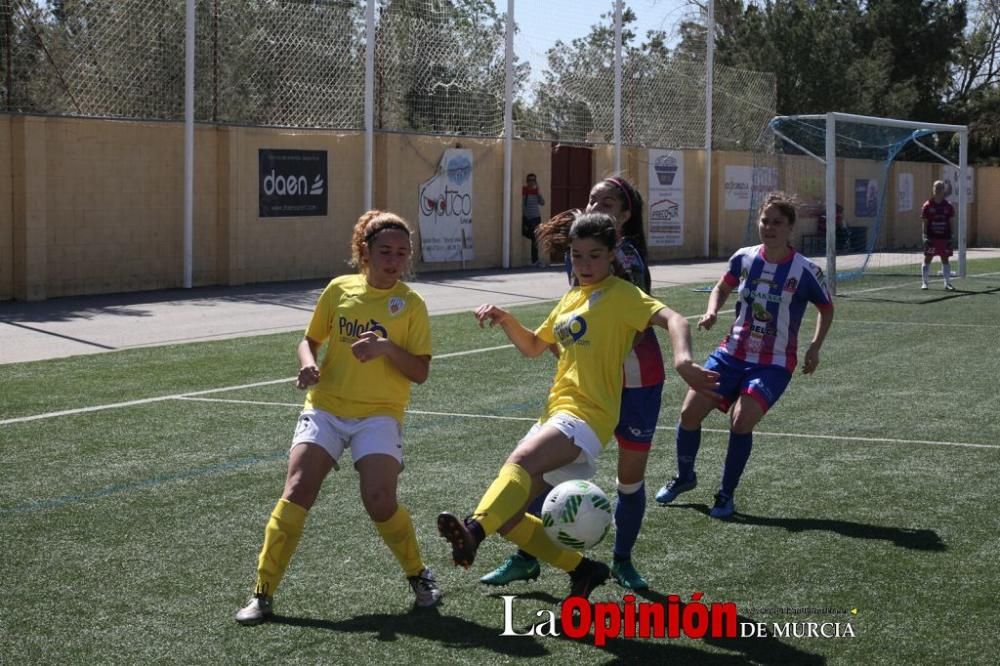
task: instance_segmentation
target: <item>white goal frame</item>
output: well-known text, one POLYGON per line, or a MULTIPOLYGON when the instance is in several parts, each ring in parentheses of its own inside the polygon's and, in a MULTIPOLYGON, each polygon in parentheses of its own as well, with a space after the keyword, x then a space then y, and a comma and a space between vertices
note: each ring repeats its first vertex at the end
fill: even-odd
MULTIPOLYGON (((967 169, 968 126, 919 122, 836 112, 830 112, 826 114, 777 116, 771 120, 770 127, 776 136, 822 163, 825 169, 826 220, 836 220, 836 122, 841 121, 933 132, 955 132, 959 138, 959 161, 957 165, 917 140, 912 143, 930 153, 947 165, 958 168, 958 277, 966 277, 967 194, 965 185, 967 169), (781 120, 825 120, 825 151, 822 157, 794 142, 775 128, 775 122, 781 120)), ((828 284, 832 295, 836 295, 837 285, 836 254, 836 224, 828 224, 826 230, 826 253, 828 284)))

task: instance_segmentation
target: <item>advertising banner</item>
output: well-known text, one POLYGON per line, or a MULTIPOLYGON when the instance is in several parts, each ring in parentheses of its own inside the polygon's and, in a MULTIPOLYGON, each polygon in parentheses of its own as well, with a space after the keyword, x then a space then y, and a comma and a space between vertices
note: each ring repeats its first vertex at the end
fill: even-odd
POLYGON ((444 152, 435 175, 419 186, 419 224, 421 239, 422 261, 428 262, 466 261, 475 258, 472 232, 473 186, 472 172, 473 162, 472 151, 467 149, 451 148, 444 152))
POLYGON ((327 216, 327 151, 318 150, 259 149, 259 178, 259 217, 327 216))
POLYGON ((683 153, 680 151, 649 149, 649 245, 663 247, 683 245, 684 190, 683 153))

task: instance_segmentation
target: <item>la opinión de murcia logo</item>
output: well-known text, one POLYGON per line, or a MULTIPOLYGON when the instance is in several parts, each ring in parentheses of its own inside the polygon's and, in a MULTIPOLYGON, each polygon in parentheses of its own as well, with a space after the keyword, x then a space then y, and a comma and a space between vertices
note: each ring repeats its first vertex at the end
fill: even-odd
POLYGON ((515 626, 515 595, 503 595, 504 628, 500 637, 564 636, 580 640, 592 634, 594 646, 601 647, 610 639, 628 638, 655 639, 686 637, 696 639, 705 638, 849 638, 857 636, 851 622, 753 622, 740 617, 735 602, 702 603, 703 593, 694 591, 689 602, 682 602, 680 595, 667 595, 665 603, 640 601, 632 594, 626 594, 620 602, 592 602, 582 597, 570 597, 563 602, 560 610, 541 609, 534 612, 534 621, 518 630, 515 626))

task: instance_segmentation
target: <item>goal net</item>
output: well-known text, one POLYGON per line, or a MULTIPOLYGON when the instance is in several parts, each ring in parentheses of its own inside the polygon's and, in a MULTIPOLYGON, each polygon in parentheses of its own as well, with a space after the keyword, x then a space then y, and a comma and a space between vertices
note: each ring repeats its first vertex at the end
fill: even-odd
POLYGON ((866 286, 878 288, 879 281, 904 283, 920 279, 923 250, 921 210, 924 202, 931 197, 934 180, 946 182, 946 197, 957 211, 952 221, 953 252, 952 273, 965 276, 966 232, 966 211, 972 188, 965 163, 967 127, 835 113, 821 115, 777 116, 770 121, 755 151, 753 198, 746 233, 747 244, 757 243, 756 212, 765 193, 777 188, 795 196, 799 201, 798 217, 792 239, 798 250, 824 264, 834 293, 838 282, 863 279, 866 286))

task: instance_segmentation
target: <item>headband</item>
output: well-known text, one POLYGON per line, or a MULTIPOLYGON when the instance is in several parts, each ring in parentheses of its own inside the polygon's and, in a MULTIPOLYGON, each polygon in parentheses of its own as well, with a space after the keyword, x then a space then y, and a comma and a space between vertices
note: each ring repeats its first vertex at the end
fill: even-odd
POLYGON ((374 237, 383 230, 390 229, 396 229, 404 231, 409 236, 411 231, 404 225, 394 221, 389 221, 384 224, 367 232, 364 237, 364 243, 369 244, 374 237))
POLYGON ((610 177, 605 179, 607 182, 611 182, 613 184, 622 191, 625 196, 628 205, 627 208, 629 210, 633 209, 631 197, 628 190, 625 185, 622 181, 614 177, 610 177))

